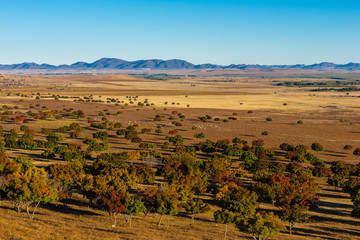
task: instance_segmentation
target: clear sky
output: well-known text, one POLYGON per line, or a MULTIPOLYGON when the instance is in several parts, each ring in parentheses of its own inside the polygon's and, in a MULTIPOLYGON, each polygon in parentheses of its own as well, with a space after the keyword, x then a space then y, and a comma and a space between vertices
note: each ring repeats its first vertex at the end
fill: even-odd
POLYGON ((194 63, 235 64, 245 63, 250 64, 292 64, 301 63, 308 64, 326 61, 338 63, 360 62, 360 1, 346 0, 194 0, 46 0, 0 0, 0 64, 27 62, 58 64, 69 64, 78 61, 92 62, 102 57, 113 57, 127 60, 150 59, 183 59, 194 63))

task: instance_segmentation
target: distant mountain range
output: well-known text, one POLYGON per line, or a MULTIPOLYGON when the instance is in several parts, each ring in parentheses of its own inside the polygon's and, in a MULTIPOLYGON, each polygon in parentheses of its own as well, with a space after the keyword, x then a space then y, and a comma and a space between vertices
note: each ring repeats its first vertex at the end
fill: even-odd
POLYGON ((301 64, 295 65, 262 65, 232 64, 227 66, 212 64, 205 64, 195 65, 186 61, 177 59, 165 60, 154 59, 146 60, 129 61, 113 58, 102 58, 92 63, 79 62, 69 65, 59 65, 57 66, 48 64, 26 63, 6 65, 0 65, 0 70, 12 71, 13 70, 41 70, 56 71, 77 70, 81 71, 92 70, 142 70, 144 69, 157 70, 198 69, 228 69, 249 70, 270 71, 278 69, 289 69, 312 70, 320 71, 341 70, 355 71, 360 69, 360 63, 337 64, 326 62, 310 65, 305 65, 301 64))

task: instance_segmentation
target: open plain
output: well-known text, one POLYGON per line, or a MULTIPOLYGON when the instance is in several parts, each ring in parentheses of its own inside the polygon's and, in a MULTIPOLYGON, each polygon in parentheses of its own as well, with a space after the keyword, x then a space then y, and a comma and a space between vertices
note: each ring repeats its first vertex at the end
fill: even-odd
MULTIPOLYGON (((45 140, 47 136, 41 133, 42 129, 49 129, 55 133, 58 128, 76 122, 87 131, 74 138, 69 138, 63 143, 78 143, 85 149, 83 141, 86 137, 91 137, 98 130, 90 126, 90 122, 102 123, 104 116, 109 123, 120 123, 124 127, 134 125, 139 129, 152 129, 148 132, 138 133, 144 143, 156 143, 158 151, 167 156, 173 153, 174 147, 161 149, 170 131, 175 130, 181 134, 186 146, 193 146, 207 139, 215 142, 221 139, 233 139, 237 137, 250 143, 255 140, 263 139, 265 149, 272 149, 275 153, 271 160, 286 164, 290 162, 285 157, 286 152, 280 149, 279 144, 304 145, 329 167, 331 162, 340 160, 353 165, 359 164, 359 157, 354 155, 352 151, 344 150, 345 144, 360 148, 360 91, 309 91, 317 87, 298 87, 278 86, 283 82, 300 82, 351 81, 356 78, 356 74, 342 80, 320 75, 307 78, 301 75, 276 75, 265 77, 258 74, 188 73, 179 73, 146 75, 105 74, 101 75, 80 74, 76 75, 0 75, 0 100, 3 112, 7 109, 13 109, 0 122, 6 132, 15 129, 19 130, 24 123, 15 121, 18 115, 30 120, 25 124, 33 129, 37 140, 45 140), (29 118, 26 113, 30 110, 34 112, 51 111, 55 114, 43 119, 29 118), (316 152, 310 149, 311 143, 320 143, 325 150, 316 152), (67 114, 79 110, 85 114, 85 119, 67 114), (204 133, 204 139, 195 138, 194 134, 204 133), (159 125, 162 133, 154 133, 159 125), (154 121, 157 115, 161 116, 161 121, 154 121), (178 119, 178 113, 182 114, 186 118, 178 119), (203 121, 200 117, 212 116, 203 121), (175 125, 174 121, 181 124, 175 125)), ((120 219, 118 227, 111 227, 111 221, 106 212, 89 207, 89 201, 78 193, 74 193, 70 199, 63 202, 40 205, 33 220, 28 219, 25 212, 17 213, 13 208, 13 203, 8 200, 0 200, 0 239, 49 239, 223 239, 225 225, 214 222, 213 214, 217 207, 212 200, 212 194, 205 193, 200 197, 210 205, 210 211, 196 216, 194 225, 189 226, 191 217, 183 210, 176 216, 170 216, 170 227, 157 226, 159 215, 153 214, 139 214, 134 217, 132 229, 120 219)), ((350 216, 353 206, 349 194, 326 183, 327 177, 313 177, 322 188, 318 204, 319 208, 311 212, 311 223, 295 224, 292 235, 286 230, 281 232, 275 239, 360 239, 360 221, 350 216)), ((44 148, 32 149, 6 148, 9 157, 26 156, 33 159, 36 166, 45 167, 54 163, 65 163, 60 157, 46 158, 42 155, 44 148)), ((138 143, 134 143, 117 134, 116 128, 109 128, 109 149, 101 152, 121 153, 141 150, 138 143)), ((228 239, 251 239, 252 237, 238 230, 231 224, 228 230, 228 239)), ((271 204, 261 203, 260 208, 267 210, 277 210, 271 204)), ((237 169, 241 164, 239 158, 233 157, 232 168, 237 169)), ((100 152, 92 152, 87 162, 92 163, 100 152)), ((251 184, 251 174, 240 178, 246 184, 251 184)), ((198 158, 206 159, 209 155, 199 151, 198 158)), ((156 175, 157 182, 161 182, 163 177, 156 175)), ((134 161, 140 164, 145 160, 140 158, 134 161)), ((308 162, 303 166, 311 166, 308 162)))

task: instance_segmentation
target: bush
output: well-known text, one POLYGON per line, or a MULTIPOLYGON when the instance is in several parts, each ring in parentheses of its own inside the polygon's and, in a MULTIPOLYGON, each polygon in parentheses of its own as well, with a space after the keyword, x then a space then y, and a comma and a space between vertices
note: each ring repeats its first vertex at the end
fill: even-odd
POLYGON ((284 151, 294 151, 295 148, 291 145, 287 143, 283 143, 280 145, 280 149, 284 151))
POLYGON ((330 175, 329 170, 329 169, 324 166, 320 165, 316 165, 313 169, 312 172, 313 176, 318 177, 328 177, 330 175))
POLYGON ((116 131, 116 134, 119 135, 125 135, 126 134, 126 130, 124 129, 120 129, 116 131))
POLYGON ((130 140, 136 137, 138 137, 138 133, 136 131, 132 130, 128 131, 126 131, 125 135, 125 139, 130 140))
POLYGON ((265 143, 264 142, 262 139, 258 139, 253 141, 252 142, 252 146, 264 146, 265 143))
POLYGON ((147 133, 151 133, 151 129, 149 128, 143 128, 142 130, 141 128, 141 133, 144 133, 142 134, 147 133))
POLYGON ((204 133, 198 133, 200 134, 195 134, 194 137, 197 138, 201 139, 205 138, 205 137, 204 133))
POLYGON ((65 137, 62 136, 55 133, 51 133, 47 136, 47 140, 50 141, 57 142, 61 142, 66 140, 65 137))
POLYGON ((313 143, 311 146, 311 148, 315 151, 322 151, 323 150, 323 146, 319 143, 313 143))
POLYGON ((271 122, 269 121, 273 121, 273 119, 269 117, 265 119, 267 120, 265 121, 271 122))
POLYGON ((99 139, 102 141, 106 142, 106 140, 107 142, 109 137, 108 132, 104 131, 100 131, 93 134, 93 136, 94 138, 99 139))
POLYGON ((353 153, 353 155, 358 156, 360 156, 360 147, 359 147, 355 149, 353 153))
POLYGON ((266 136, 268 135, 268 132, 267 131, 263 131, 261 134, 261 135, 266 136))
POLYGON ((25 125, 21 125, 20 130, 21 131, 25 131, 29 130, 29 126, 25 125))
POLYGON ((351 145, 345 145, 343 149, 346 150, 350 150, 354 147, 351 145))
POLYGON ((165 142, 162 147, 162 149, 167 150, 168 150, 170 145, 169 142, 165 142))
POLYGON ((143 140, 139 137, 135 137, 131 139, 131 142, 136 143, 141 143, 142 141, 143 140))
POLYGON ((88 148, 86 149, 89 151, 104 151, 109 149, 109 147, 108 143, 105 142, 97 143, 98 142, 89 144, 88 148))
POLYGON ((79 132, 75 131, 71 131, 70 133, 69 131, 69 137, 72 139, 78 138, 79 136, 79 132))
POLYGON ((298 120, 297 123, 298 124, 303 124, 303 121, 302 120, 298 120))
POLYGON ((170 130, 169 133, 171 135, 177 135, 178 133, 178 131, 176 130, 170 130))

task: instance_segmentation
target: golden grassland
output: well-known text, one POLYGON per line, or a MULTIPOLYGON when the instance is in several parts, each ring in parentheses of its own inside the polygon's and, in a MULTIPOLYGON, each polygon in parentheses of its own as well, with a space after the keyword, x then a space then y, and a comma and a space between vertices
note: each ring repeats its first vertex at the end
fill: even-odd
MULTIPOLYGON (((100 119, 99 113, 106 109, 111 113, 122 111, 120 116, 106 116, 112 121, 121 122, 125 126, 136 123, 141 127, 149 127, 155 130, 157 123, 152 120, 157 113, 170 118, 174 110, 181 112, 186 118, 179 130, 189 145, 201 141, 193 137, 195 133, 203 132, 207 139, 213 140, 238 137, 250 141, 261 138, 265 141, 265 147, 280 151, 279 145, 284 142, 296 145, 303 144, 309 147, 314 142, 320 142, 326 150, 315 154, 328 164, 335 160, 342 160, 348 163, 357 164, 360 160, 350 152, 342 149, 345 144, 360 146, 359 130, 360 122, 360 93, 310 92, 303 88, 290 88, 274 86, 274 80, 287 81, 288 79, 275 79, 240 77, 231 77, 232 82, 223 81, 231 78, 211 77, 196 77, 176 79, 165 81, 147 80, 125 75, 99 75, 45 76, 31 75, 27 76, 2 76, 21 84, 2 88, 0 97, 1 105, 18 106, 21 113, 29 110, 29 105, 40 104, 35 110, 40 110, 42 106, 59 110, 66 108, 81 109, 89 116, 100 119), (92 95, 96 99, 114 98, 125 102, 116 107, 114 103, 73 102, 73 99, 34 99, 37 93, 44 95, 53 95, 82 97, 92 95), (196 117, 209 115, 223 119, 233 116, 236 112, 236 121, 231 120, 227 123, 211 121, 204 123, 199 121, 196 117), (146 100, 154 105, 140 107, 135 105, 146 100), (139 96, 133 105, 126 96, 139 96), (14 93, 24 94, 29 97, 14 96, 14 93), (268 117, 272 117, 272 122, 264 121, 268 117), (267 136, 260 135, 264 131, 269 132, 267 136), (302 120, 304 124, 297 124, 297 120, 302 120), (193 125, 199 129, 192 130, 193 125)), ((214 223, 212 214, 216 208, 213 204, 209 213, 197 216, 195 226, 189 227, 190 217, 182 211, 178 216, 170 217, 170 228, 166 230, 166 226, 157 227, 158 216, 153 214, 136 216, 132 229, 124 223, 115 228, 111 228, 111 219, 105 212, 89 208, 86 199, 75 195, 73 200, 65 205, 61 203, 57 206, 50 204, 41 207, 33 220, 29 220, 24 212, 17 214, 13 209, 13 203, 5 200, 0 202, 0 239, 223 239, 224 225, 214 223)), ((326 179, 316 179, 323 188, 320 194, 319 210, 312 212, 314 222, 307 224, 296 224, 293 236, 283 232, 275 239, 360 239, 360 221, 350 217, 352 206, 349 195, 326 184, 326 179)), ((67 118, 60 120, 53 119, 30 122, 29 126, 38 133, 42 128, 54 129, 75 122, 87 125, 86 119, 67 118)), ((137 145, 119 138, 114 131, 109 131, 110 135, 109 143, 111 152, 129 151, 137 149, 137 145)), ((163 143, 168 132, 175 128, 169 120, 161 122, 164 134, 153 133, 140 135, 146 142, 163 143)), ((47 161, 41 158, 41 151, 9 150, 9 156, 29 155, 38 166, 44 166, 61 160, 47 161)), ((250 236, 239 232, 234 226, 229 226, 228 239, 253 239, 250 236)), ((6 129, 19 128, 20 124, 0 123, 6 129)), ((87 130, 80 138, 91 136, 92 132, 87 130)), ((262 204, 261 209, 273 209, 271 205, 262 204)), ((37 134, 36 139, 44 138, 41 134, 37 134)), ((283 157, 279 157, 276 161, 285 161, 283 157)), ((211 196, 207 195, 203 198, 210 200, 211 196)))

